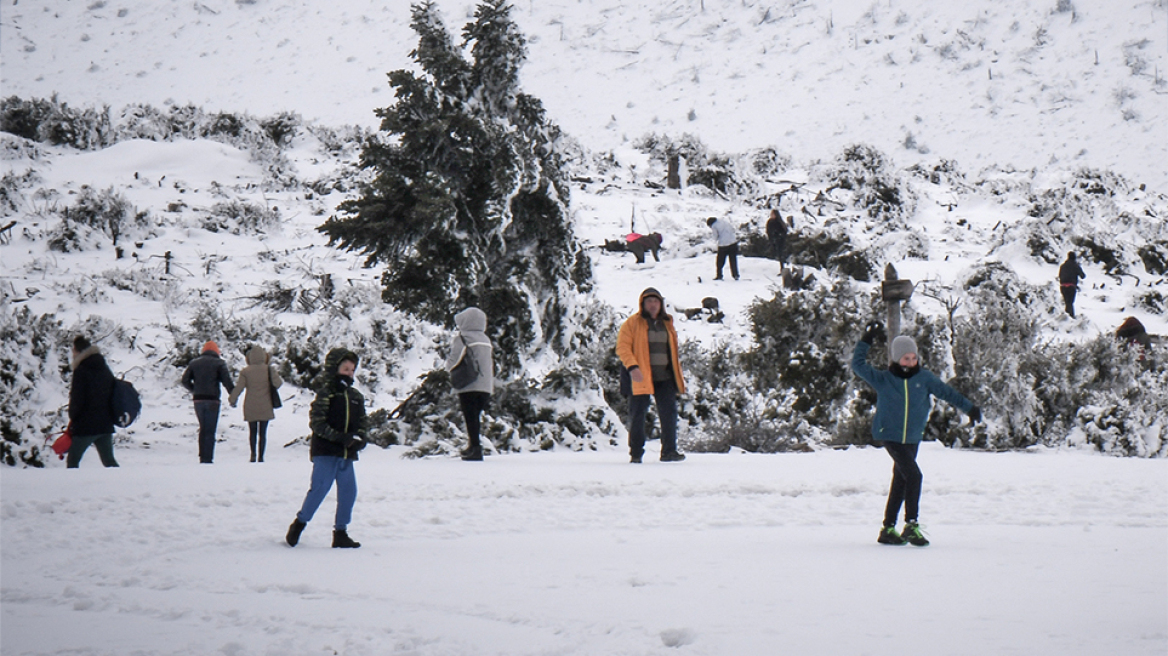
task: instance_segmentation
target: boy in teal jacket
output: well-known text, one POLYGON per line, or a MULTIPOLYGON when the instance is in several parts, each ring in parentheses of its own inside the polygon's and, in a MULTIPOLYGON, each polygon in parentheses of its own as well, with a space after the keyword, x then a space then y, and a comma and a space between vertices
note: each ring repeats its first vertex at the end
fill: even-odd
POLYGON ((890 346, 891 365, 885 370, 877 369, 866 362, 874 338, 883 335, 883 328, 877 321, 868 324, 854 351, 851 366, 856 375, 873 387, 878 395, 872 431, 874 441, 883 446, 894 461, 893 477, 887 502, 883 526, 877 541, 884 544, 925 546, 929 544, 918 524, 919 501, 923 476, 915 461, 932 406, 932 397, 936 396, 966 413, 975 423, 981 419, 981 410, 969 400, 930 372, 921 368, 915 342, 907 336, 897 336, 890 346), (895 524, 902 504, 905 508, 906 525, 902 534, 896 533, 895 524))

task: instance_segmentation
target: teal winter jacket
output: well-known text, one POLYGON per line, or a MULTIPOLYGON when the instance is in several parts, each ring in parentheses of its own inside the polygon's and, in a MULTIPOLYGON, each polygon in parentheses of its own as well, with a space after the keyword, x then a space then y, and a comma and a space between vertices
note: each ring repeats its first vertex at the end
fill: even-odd
POLYGON ((931 409, 931 397, 935 396, 967 413, 973 409, 973 403, 954 389, 940 380, 937 376, 923 368, 909 378, 901 378, 886 369, 877 369, 866 362, 870 344, 862 341, 855 346, 851 367, 857 376, 869 384, 877 391, 878 397, 872 428, 873 440, 906 444, 919 443, 922 439, 931 409))

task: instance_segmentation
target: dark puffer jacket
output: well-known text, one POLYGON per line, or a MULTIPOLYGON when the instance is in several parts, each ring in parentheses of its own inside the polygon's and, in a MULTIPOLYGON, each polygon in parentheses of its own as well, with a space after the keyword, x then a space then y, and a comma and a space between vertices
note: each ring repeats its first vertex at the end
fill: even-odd
POLYGON ((206 350, 201 355, 190 362, 182 378, 182 383, 185 388, 192 392, 194 400, 211 400, 218 401, 220 397, 220 384, 230 393, 235 389, 227 366, 218 353, 212 350, 206 350))
POLYGON ((111 404, 115 378, 97 347, 91 346, 76 356, 71 365, 74 371, 70 391, 69 416, 73 435, 82 436, 114 434, 115 430, 114 419, 111 404))
POLYGON ((309 457, 330 456, 358 460, 358 449, 347 448, 346 444, 354 434, 366 440, 368 433, 368 422, 363 395, 353 387, 353 379, 335 373, 343 360, 358 361, 358 356, 347 349, 339 348, 330 351, 326 356, 323 380, 310 407, 309 421, 312 434, 309 457))

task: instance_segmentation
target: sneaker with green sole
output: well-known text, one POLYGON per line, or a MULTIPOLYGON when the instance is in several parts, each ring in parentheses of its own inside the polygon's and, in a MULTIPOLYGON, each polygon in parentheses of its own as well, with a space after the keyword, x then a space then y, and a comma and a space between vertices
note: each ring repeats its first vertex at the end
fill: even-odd
POLYGON ((928 546, 930 543, 923 533, 918 523, 914 522, 907 522, 901 535, 903 540, 915 546, 921 547, 928 546))
POLYGON ((892 545, 903 545, 907 542, 896 532, 895 527, 887 526, 882 528, 878 537, 878 543, 892 545))

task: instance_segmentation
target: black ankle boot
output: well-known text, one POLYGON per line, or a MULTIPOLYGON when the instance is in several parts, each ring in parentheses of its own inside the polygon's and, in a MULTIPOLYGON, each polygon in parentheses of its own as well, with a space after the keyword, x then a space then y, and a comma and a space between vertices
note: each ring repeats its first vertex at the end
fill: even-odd
POLYGON ((307 525, 296 518, 290 526, 286 535, 286 541, 289 546, 295 547, 298 543, 302 532, 307 525))
POLYGON ((361 544, 351 539, 345 530, 334 530, 332 548, 359 548, 361 544))

